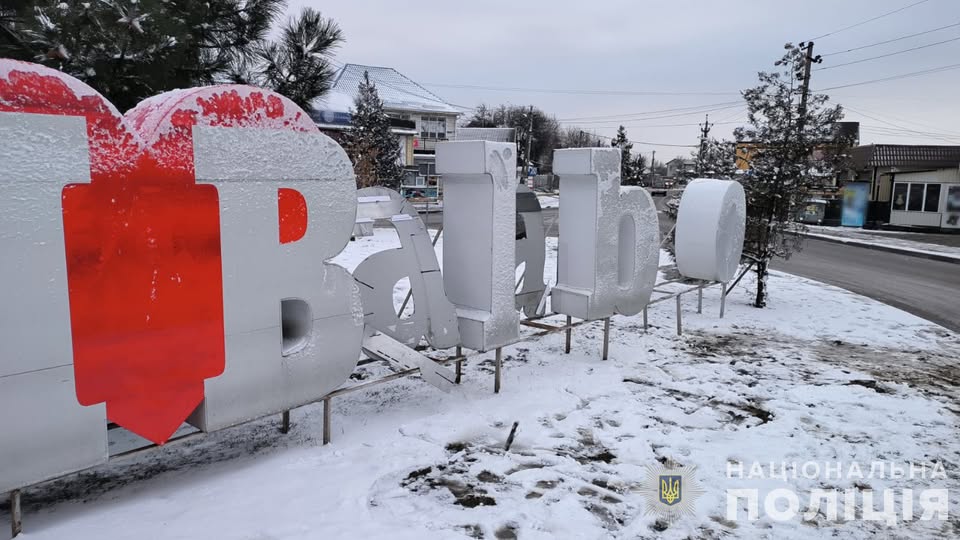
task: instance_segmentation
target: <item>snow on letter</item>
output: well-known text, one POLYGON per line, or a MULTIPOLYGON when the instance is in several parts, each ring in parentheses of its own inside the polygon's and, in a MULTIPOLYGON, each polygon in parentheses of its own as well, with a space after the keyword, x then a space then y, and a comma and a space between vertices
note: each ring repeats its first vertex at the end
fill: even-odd
POLYGON ((738 182, 712 179, 696 179, 689 183, 682 196, 677 219, 675 249, 678 271, 685 277, 698 279, 725 282, 732 280, 740 261, 745 232, 746 207, 744 190, 738 182))
POLYGON ((349 377, 359 357, 362 323, 359 292, 347 270, 324 261, 338 254, 350 239, 356 211, 353 169, 343 149, 316 129, 305 113, 289 100, 269 91, 237 86, 221 86, 166 93, 143 103, 126 115, 140 130, 162 166, 200 184, 213 184, 219 195, 219 214, 226 361, 224 375, 206 381, 204 401, 189 421, 204 430, 211 431, 305 404, 337 388, 349 377))
MULTIPOLYGON (((58 358, 57 365, 68 365, 72 355, 76 401, 98 411, 104 402, 108 419, 154 442, 165 442, 203 398, 203 380, 223 372, 222 306, 215 189, 171 180, 160 170, 116 109, 95 91, 59 71, 28 64, 0 60, 0 109, 81 118, 85 127, 87 148, 80 152, 90 169, 83 182, 68 185, 62 189, 63 246, 56 260, 66 260, 71 340, 61 342, 69 354, 58 358)), ((50 218, 38 213, 29 218, 45 225, 50 218)), ((45 161, 51 158, 38 146, 35 155, 45 161)), ((48 174, 71 178, 48 165, 48 174)))
POLYGON ((369 187, 357 191, 363 220, 389 219, 400 239, 401 248, 378 252, 366 258, 354 271, 354 276, 360 287, 366 326, 383 333, 411 347, 417 346, 424 335, 434 348, 448 348, 459 344, 460 340, 455 309, 444 293, 442 276, 439 264, 428 233, 416 210, 396 191, 380 187, 369 187), (408 277, 412 291, 413 311, 409 316, 401 318, 394 307, 393 298, 394 284, 408 277))
POLYGON ((519 316, 515 309, 515 283, 516 171, 516 148, 514 144, 482 141, 441 142, 436 149, 436 167, 444 182, 444 208, 443 219, 445 240, 443 253, 444 285, 447 295, 457 308, 462 346, 483 352, 496 348, 519 335, 519 316))
POLYGON ((659 257, 659 232, 656 209, 650 195, 641 188, 620 188, 620 149, 585 148, 554 151, 554 171, 560 176, 561 188, 558 282, 552 293, 552 307, 556 312, 587 320, 604 319, 616 313, 631 315, 638 313, 649 301, 655 282, 659 257))
POLYGON ((89 162, 87 156, 86 122, 83 117, 0 112, 0 139, 5 147, 0 155, 0 252, 4 258, 0 283, 0 339, 4 351, 0 359, 0 453, 0 493, 104 462, 107 456, 106 415, 104 406, 81 407, 76 398, 71 343, 67 278, 60 204, 61 191, 67 182, 89 183, 89 162))

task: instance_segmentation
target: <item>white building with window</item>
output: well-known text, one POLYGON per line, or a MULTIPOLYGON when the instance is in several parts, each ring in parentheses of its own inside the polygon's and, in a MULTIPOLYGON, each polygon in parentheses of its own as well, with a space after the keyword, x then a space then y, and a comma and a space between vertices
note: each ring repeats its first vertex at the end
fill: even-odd
POLYGON ((960 229, 960 146, 932 145, 887 145, 879 144, 856 147, 853 151, 854 169, 854 181, 869 182, 869 196, 872 216, 869 220, 901 227, 923 227, 947 229, 960 229))
POLYGON ((960 168, 952 168, 929 171, 900 173, 894 176, 890 221, 890 225, 932 227, 939 227, 945 229, 956 229, 960 227, 960 168))
POLYGON ((358 92, 358 88, 366 72, 374 84, 387 112, 391 117, 393 130, 400 138, 402 149, 402 164, 408 172, 403 181, 403 191, 409 196, 439 197, 440 183, 435 167, 435 150, 437 142, 455 139, 457 118, 462 112, 422 86, 392 68, 350 64, 345 64, 337 74, 331 91, 315 106, 316 112, 313 116, 322 130, 349 129, 349 111, 358 92), (338 124, 326 124, 323 118, 343 118, 347 120, 338 124))

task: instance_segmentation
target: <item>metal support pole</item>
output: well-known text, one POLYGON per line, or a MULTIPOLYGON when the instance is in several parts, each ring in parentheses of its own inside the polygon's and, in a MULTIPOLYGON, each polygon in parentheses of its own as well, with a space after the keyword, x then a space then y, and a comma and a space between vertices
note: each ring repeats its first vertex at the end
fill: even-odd
MULTIPOLYGON (((456 361, 456 373, 455 384, 461 384, 462 377, 463 357, 456 361)), ((463 356, 462 350, 462 346, 457 346, 455 350, 455 356, 459 358, 463 356)))
POLYGON ((322 444, 325 445, 329 444, 331 439, 331 398, 323 399, 323 419, 322 440, 322 444))
POLYGON ((645 332, 648 328, 648 308, 645 306, 643 310, 643 326, 645 332))
POLYGON ((722 289, 720 309, 720 316, 721 320, 724 316, 725 310, 725 301, 727 294, 727 285, 725 281, 722 285, 722 289))
POLYGON ((494 392, 499 394, 501 385, 502 357, 502 348, 498 347, 495 351, 495 371, 494 392))
POLYGON ((610 318, 606 318, 604 321, 603 348, 602 349, 602 360, 608 360, 609 343, 610 323, 610 318))
POLYGON ((678 294, 676 297, 676 312, 677 318, 676 322, 677 330, 677 335, 682 335, 682 320, 681 299, 681 295, 678 294))
POLYGON ((282 418, 281 433, 286 434, 289 432, 290 422, 290 411, 285 409, 282 413, 282 418))
MULTIPOLYGON (((572 330, 573 329, 569 328, 565 331, 565 354, 569 354, 571 350, 572 330)), ((572 317, 567 315, 566 320, 566 325, 569 327, 572 323, 572 317)))
POLYGON ((10 494, 11 529, 12 534, 11 538, 17 537, 22 531, 21 491, 18 489, 14 489, 10 494))
POLYGON ((700 314, 702 313, 703 295, 703 285, 701 281, 700 287, 698 289, 698 306, 697 313, 700 314))

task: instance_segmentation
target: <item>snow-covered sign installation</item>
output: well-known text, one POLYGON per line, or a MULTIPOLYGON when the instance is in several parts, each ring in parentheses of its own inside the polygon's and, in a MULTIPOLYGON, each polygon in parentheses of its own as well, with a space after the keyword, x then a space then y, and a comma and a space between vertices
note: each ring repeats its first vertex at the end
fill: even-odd
POLYGON ((516 144, 483 141, 441 142, 436 149, 436 166, 444 181, 444 286, 447 295, 457 308, 462 346, 481 351, 494 349, 517 337, 519 332, 519 317, 515 309, 516 157, 516 144))
MULTIPOLYGON (((516 145, 483 141, 440 143, 436 161, 445 186, 443 275, 427 231, 415 210, 395 192, 377 188, 356 194, 353 168, 342 147, 320 133, 307 114, 291 101, 267 90, 231 85, 174 91, 146 100, 123 116, 94 90, 59 71, 0 58, 0 344, 0 493, 100 464, 107 459, 107 422, 113 422, 156 443, 164 443, 186 421, 208 432, 322 399, 347 381, 362 353, 413 370, 439 389, 450 390, 459 375, 411 349, 425 337, 436 349, 458 346, 485 352, 515 341, 519 334, 519 310, 532 317, 543 306, 545 242, 542 214, 534 194, 516 184, 516 145), (351 274, 329 261, 348 243, 358 219, 366 225, 389 218, 402 247, 372 255, 351 274), (409 318, 397 313, 392 292, 402 279, 410 280, 414 310, 409 318), (524 267, 523 284, 516 284, 518 263, 524 267)), ((638 312, 648 303, 657 271, 659 233, 653 200, 643 189, 620 189, 619 149, 558 150, 553 167, 561 177, 560 248, 553 311, 588 320, 638 312)), ((699 180, 689 186, 681 204, 677 235, 677 263, 687 276, 723 281, 733 275, 743 241, 743 191, 736 183, 699 180)))
POLYGON ((427 230, 415 209, 396 191, 380 187, 369 187, 357 191, 364 219, 387 219, 399 235, 401 247, 375 253, 363 261, 353 272, 361 293, 365 324, 371 330, 379 331, 411 347, 417 346, 423 336, 434 348, 448 348, 460 344, 460 337, 455 308, 445 295, 440 267, 427 230), (402 317, 394 307, 394 286, 406 277, 412 291, 413 312, 402 317))
POLYGON ((0 228, 0 252, 7 254, 0 283, 0 424, 0 490, 5 491, 94 465, 106 459, 106 425, 108 420, 161 444, 188 418, 205 430, 215 429, 289 408, 324 395, 344 382, 358 360, 362 328, 359 291, 347 271, 323 261, 339 253, 352 231, 356 203, 352 167, 341 148, 320 133, 300 108, 277 94, 245 87, 217 87, 166 94, 142 104, 123 117, 97 92, 56 70, 0 59, 0 228))
POLYGON ((552 291, 552 308, 556 312, 588 320, 604 319, 616 313, 631 315, 640 312, 649 301, 655 282, 659 259, 659 234, 657 212, 650 194, 641 188, 621 188, 620 149, 584 148, 559 150, 554 153, 553 171, 560 177, 560 230, 557 284, 552 291))
POLYGON ((678 212, 675 235, 675 254, 678 271, 685 277, 712 281, 727 282, 734 277, 741 258, 745 232, 746 207, 744 190, 738 182, 713 179, 697 179, 690 182, 683 192, 678 212))

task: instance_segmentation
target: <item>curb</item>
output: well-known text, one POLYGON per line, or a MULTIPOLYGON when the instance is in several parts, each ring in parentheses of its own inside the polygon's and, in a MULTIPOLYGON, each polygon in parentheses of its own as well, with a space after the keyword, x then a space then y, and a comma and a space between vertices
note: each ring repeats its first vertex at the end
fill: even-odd
POLYGON ((881 245, 857 240, 813 233, 800 233, 805 237, 835 243, 850 245, 863 248, 894 253, 903 255, 955 264, 960 264, 960 256, 950 255, 905 248, 881 245))

